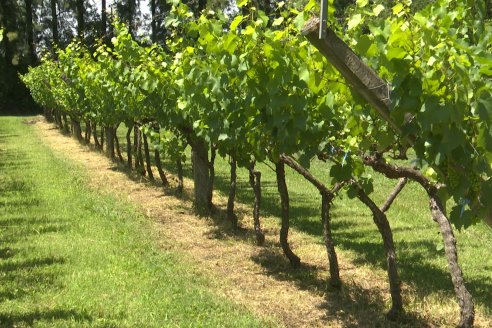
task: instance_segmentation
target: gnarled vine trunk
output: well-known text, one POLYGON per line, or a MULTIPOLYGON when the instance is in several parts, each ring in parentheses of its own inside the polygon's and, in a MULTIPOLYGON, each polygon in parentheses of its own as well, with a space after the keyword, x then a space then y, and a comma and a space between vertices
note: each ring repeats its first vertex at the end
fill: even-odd
POLYGON ((198 138, 192 145, 193 174, 194 182, 194 203, 195 211, 200 214, 207 215, 209 214, 209 189, 210 179, 209 172, 208 149, 206 141, 204 139, 198 138))
POLYGON ((301 263, 300 259, 291 249, 288 243, 288 235, 290 222, 289 221, 289 196, 287 187, 285 179, 285 166, 283 161, 279 160, 275 165, 276 167, 277 187, 280 195, 281 205, 281 219, 280 242, 281 246, 284 253, 289 260, 292 266, 295 268, 299 267, 301 263))
POLYGON ((106 136, 106 154, 110 159, 114 160, 115 158, 115 153, 114 134, 114 127, 112 126, 108 126, 104 129, 106 136))
POLYGON ((99 142, 97 131, 97 125, 94 121, 94 123, 92 123, 92 132, 95 146, 97 149, 101 149, 102 147, 100 143, 99 142))
POLYGON ((261 172, 255 170, 255 161, 251 161, 250 165, 248 169, 249 173, 249 183, 253 190, 254 194, 254 204, 253 213, 254 227, 257 243, 259 245, 263 245, 265 241, 265 236, 261 228, 260 218, 261 196, 261 172))
POLYGON ((232 224, 235 229, 238 225, 237 217, 234 211, 235 200, 237 183, 237 165, 235 157, 231 155, 230 160, 230 184, 228 200, 227 207, 227 218, 232 224))
POLYGON ((321 219, 323 227, 323 235, 329 264, 330 280, 330 284, 332 287, 339 288, 341 284, 338 261, 331 231, 331 223, 330 212, 331 202, 334 197, 334 195, 344 184, 336 184, 333 188, 333 190, 329 190, 326 186, 303 167, 293 158, 285 155, 280 155, 283 162, 300 174, 314 186, 316 187, 321 194, 322 198, 321 215, 321 219))
POLYGON ((89 144, 90 142, 92 132, 91 129, 91 124, 90 120, 86 120, 85 123, 85 135, 84 140, 86 144, 89 144))
POLYGON ((456 240, 450 223, 444 212, 443 206, 441 201, 437 195, 437 190, 431 190, 429 193, 429 204, 433 219, 439 226, 444 243, 445 252, 448 260, 448 265, 457 298, 460 308, 460 319, 459 326, 464 328, 473 327, 474 321, 474 305, 472 297, 465 285, 462 271, 458 263, 458 257, 456 245, 456 240))
POLYGON ((341 281, 339 272, 339 268, 337 255, 335 249, 331 231, 331 223, 330 214, 331 200, 333 197, 329 194, 326 191, 321 192, 322 200, 321 213, 321 217, 323 228, 323 233, 325 245, 327 252, 328 260, 329 264, 330 280, 330 284, 332 287, 339 288, 341 285, 341 281))
POLYGON ((415 169, 395 166, 387 163, 382 159, 371 156, 366 156, 363 158, 364 164, 371 166, 374 170, 383 174, 392 179, 405 178, 418 182, 422 186, 429 196, 429 204, 433 219, 439 226, 444 243, 446 257, 448 262, 448 266, 460 308, 460 318, 459 327, 472 327, 474 322, 474 305, 472 297, 465 285, 462 271, 458 263, 458 255, 455 238, 452 229, 451 225, 443 209, 442 203, 437 193, 438 188, 419 171, 415 169))
POLYGON ((133 166, 132 152, 131 133, 133 129, 133 124, 132 124, 128 126, 128 127, 126 135, 127 147, 127 165, 130 170, 132 170, 133 166))
POLYGON ((178 159, 176 162, 178 178, 178 182, 177 191, 180 195, 183 191, 183 170, 182 163, 181 159, 178 159))
POLYGON ((147 135, 144 132, 143 135, 143 140, 144 148, 145 158, 147 169, 148 176, 151 181, 155 181, 152 170, 149 148, 147 135))
POLYGON ((124 162, 123 155, 122 157, 119 141, 119 139, 117 135, 117 126, 114 130, 114 135, 113 133, 114 139, 114 144, 115 150, 119 160, 122 162, 124 162))
POLYGON ((376 205, 360 187, 356 186, 358 190, 358 197, 371 211, 373 215, 373 220, 377 227, 382 237, 386 255, 387 269, 390 287, 390 292, 392 300, 392 306, 387 315, 388 318, 393 320, 396 319, 399 313, 403 312, 403 303, 401 295, 401 281, 400 281, 397 269, 396 253, 391 228, 386 216, 382 210, 376 205))
POLYGON ((134 150, 136 159, 135 162, 135 169, 144 177, 146 173, 145 168, 143 163, 142 144, 141 131, 138 124, 136 122, 134 125, 134 150))
POLYGON ((163 184, 165 186, 169 185, 169 183, 162 166, 162 164, 159 150, 157 149, 155 149, 154 154, 157 170, 163 184))
POLYGON ((217 147, 214 143, 214 145, 211 145, 211 154, 209 164, 209 181, 207 195, 207 205, 210 212, 214 211, 213 210, 213 192, 215 176, 215 162, 217 147))

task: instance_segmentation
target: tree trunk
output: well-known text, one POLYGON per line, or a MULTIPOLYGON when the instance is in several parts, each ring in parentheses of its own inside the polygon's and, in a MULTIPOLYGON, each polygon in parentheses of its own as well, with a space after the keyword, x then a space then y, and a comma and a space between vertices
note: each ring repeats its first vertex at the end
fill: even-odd
POLYGON ((238 224, 237 217, 234 212, 235 199, 236 195, 237 175, 237 164, 234 156, 230 156, 230 185, 228 201, 227 206, 227 217, 233 225, 233 228, 237 228, 238 224))
POLYGON ((261 194, 261 172, 255 170, 255 161, 251 161, 249 168, 248 167, 249 173, 249 183, 253 190, 255 199, 254 204, 253 212, 254 228, 256 236, 257 244, 259 245, 263 245, 265 241, 265 236, 261 228, 260 219, 261 194))
POLYGON ((160 177, 164 186, 168 186, 169 184, 168 180, 163 169, 161 160, 160 155, 160 153, 158 149, 155 149, 155 158, 156 164, 158 171, 160 177))
POLYGON ((328 260, 329 264, 330 280, 330 285, 336 288, 340 288, 341 284, 338 261, 336 252, 333 241, 331 230, 330 214, 331 200, 332 197, 326 192, 321 192, 322 197, 321 216, 322 223, 323 227, 323 233, 325 245, 327 252, 328 260))
POLYGON ((82 139, 82 134, 80 122, 73 118, 71 118, 72 132, 72 136, 78 140, 79 141, 83 140, 82 139))
MULTIPOLYGON (((57 0, 50 0, 51 12, 52 19, 51 21, 51 25, 53 44, 56 46, 60 45, 59 44, 58 22, 57 7, 57 0)), ((55 53, 55 51, 52 52, 55 53)))
POLYGON ((205 215, 209 214, 209 188, 210 180, 209 173, 208 150, 207 144, 204 139, 197 139, 192 146, 193 173, 194 179, 194 205, 196 212, 205 215))
POLYGON ((84 139, 86 144, 88 144, 90 143, 91 135, 91 124, 90 120, 86 120, 85 123, 85 135, 84 139))
POLYGON ((54 119, 53 110, 49 108, 44 107, 43 110, 43 114, 47 122, 52 123, 54 122, 54 119))
POLYGON ((3 57, 5 64, 4 72, 2 69, 2 75, 10 73, 15 74, 16 71, 12 61, 14 57, 14 48, 15 46, 9 38, 7 33, 16 31, 17 29, 15 25, 16 24, 15 17, 15 12, 18 8, 12 7, 13 3, 9 1, 1 0, 0 3, 0 12, 4 13, 1 16, 2 19, 1 24, 3 28, 2 42, 0 42, 1 47, 3 44, 4 52, 1 57, 3 57))
POLYGON ((207 205, 210 212, 212 212, 213 208, 213 192, 215 176, 215 164, 216 152, 217 148, 216 145, 212 145, 211 148, 211 155, 209 163, 209 182, 207 196, 207 205))
POLYGON ((133 129, 133 124, 129 126, 126 134, 127 148, 127 164, 129 169, 132 170, 133 165, 132 154, 131 134, 131 133, 133 129))
POLYGON ((403 312, 403 303, 401 295, 401 282, 397 270, 396 254, 394 244, 391 228, 386 216, 359 186, 355 186, 358 190, 358 197, 371 211, 373 215, 373 220, 377 227, 382 237, 385 250, 386 250, 386 255, 387 269, 390 287, 390 291, 392 299, 392 307, 386 316, 392 320, 396 319, 399 313, 403 312))
POLYGON ((104 126, 101 126, 101 151, 103 150, 105 141, 105 130, 104 126))
POLYGON ((77 34, 78 38, 82 41, 84 40, 85 21, 84 20, 84 0, 77 0, 76 3, 76 8, 77 28, 77 34))
POLYGON ((67 115, 64 113, 62 114, 63 122, 63 126, 64 132, 69 133, 70 131, 70 127, 68 123, 67 115))
POLYGON ((458 258, 456 244, 456 240, 450 223, 445 214, 441 201, 437 195, 437 191, 430 191, 429 196, 430 200, 429 204, 433 219, 439 226, 444 243, 445 252, 447 257, 449 269, 460 308, 460 318, 459 327, 466 328, 473 327, 474 321, 474 305, 472 297, 466 288, 463 277, 462 271, 458 263, 458 258))
POLYGON ((107 21, 106 4, 106 0, 101 0, 101 36, 102 38, 106 38, 107 28, 107 21))
POLYGON ((280 160, 275 164, 276 168, 277 185, 280 196, 282 213, 281 216, 280 244, 284 253, 289 260, 292 266, 296 268, 300 266, 301 262, 299 257, 293 253, 288 243, 288 235, 290 222, 289 221, 289 198, 288 191, 285 179, 285 167, 284 162, 280 160))
POLYGON ((146 176, 146 173, 143 162, 141 132, 138 124, 134 123, 134 150, 136 155, 135 168, 142 176, 146 176))
POLYGON ((97 125, 94 121, 92 128, 92 132, 94 140, 95 146, 97 149, 101 149, 102 146, 100 145, 97 133, 97 125))
POLYGON ((156 0, 150 0, 151 18, 151 40, 154 44, 156 41, 156 35, 157 31, 156 26, 157 25, 156 18, 156 0))
POLYGON ((181 158, 176 161, 177 168, 178 180, 177 192, 180 194, 183 192, 183 170, 181 158))
POLYGON ((114 127, 110 126, 106 126, 108 127, 105 127, 106 137, 106 155, 112 160, 116 159, 115 158, 114 131, 114 127))
POLYGON ((152 170, 149 148, 147 136, 145 133, 142 133, 143 139, 144 148, 145 158, 147 169, 148 177, 150 181, 155 181, 152 170))
POLYGON ((124 162, 124 159, 121 153, 121 151, 119 141, 117 134, 117 127, 113 129, 114 135, 114 144, 116 152, 116 153, 118 157, 121 162, 124 162))
POLYGON ((33 19, 33 15, 32 0, 25 0, 26 20, 27 44, 28 42, 29 57, 30 65, 34 67, 37 62, 37 57, 35 49, 34 38, 33 19))
POLYGON ((56 124, 60 130, 63 130, 63 124, 59 111, 55 109, 52 110, 54 118, 56 124))
MULTIPOLYGON (((155 160, 158 173, 164 186, 168 186, 169 184, 168 180, 163 169, 159 150, 157 147, 154 152, 155 160)), ((158 124, 154 124, 154 130, 158 135, 159 133, 159 126, 158 124)))

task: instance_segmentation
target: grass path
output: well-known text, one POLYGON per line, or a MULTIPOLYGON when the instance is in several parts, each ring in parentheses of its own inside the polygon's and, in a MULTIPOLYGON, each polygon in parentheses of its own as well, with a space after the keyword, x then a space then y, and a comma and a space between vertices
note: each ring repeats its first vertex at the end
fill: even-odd
POLYGON ((157 247, 157 236, 148 220, 135 206, 107 194, 96 192, 86 184, 91 180, 81 167, 56 154, 40 141, 31 126, 22 123, 22 118, 0 117, 0 327, 184 327, 188 326, 211 327, 262 327, 275 324, 263 322, 245 309, 209 291, 211 287, 208 278, 199 273, 183 254, 176 250, 157 247))

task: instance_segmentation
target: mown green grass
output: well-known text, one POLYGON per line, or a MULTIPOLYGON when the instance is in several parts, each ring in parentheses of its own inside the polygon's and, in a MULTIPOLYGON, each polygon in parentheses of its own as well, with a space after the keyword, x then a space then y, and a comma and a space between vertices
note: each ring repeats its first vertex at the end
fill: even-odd
MULTIPOLYGON (((447 302, 442 298, 454 299, 454 293, 438 227, 431 217, 425 192, 415 183, 409 183, 399 196, 387 214, 393 231, 398 259, 400 276, 404 283, 411 286, 417 294, 417 303, 426 302, 431 306, 438 306, 442 302, 447 302)), ((381 237, 374 224, 369 210, 356 199, 349 199, 342 195, 335 199, 332 211, 333 233, 337 248, 342 250, 357 264, 371 266, 375 268, 386 269, 386 264, 381 237)), ((468 288, 474 297, 476 303, 483 311, 486 316, 492 317, 492 254, 489 250, 492 243, 492 230, 482 222, 463 231, 455 231, 458 245, 459 259, 468 288)), ((320 220, 321 200, 320 193, 301 176, 287 167, 286 173, 291 203, 291 227, 312 236, 317 243, 322 243, 322 228, 320 220)), ((259 164, 257 168, 262 172, 262 216, 280 217, 279 199, 274 172, 271 165, 259 164)), ((215 188, 224 196, 228 196, 229 180, 229 165, 227 159, 217 157, 215 168, 215 188)), ((382 204, 398 181, 390 180, 377 173, 373 173, 375 191, 369 196, 378 204, 382 204)), ((237 202, 252 205, 254 200, 246 169, 238 169, 237 202)), ((328 183, 330 167, 325 163, 313 160, 310 170, 315 176, 328 183)), ((184 166, 184 174, 191 179, 191 166, 189 160, 184 166)), ((165 169, 175 173, 175 163, 165 162, 165 169)), ((122 126, 118 133, 123 144, 125 131, 122 126)), ((292 280, 300 278, 293 274, 292 280)))
POLYGON ((155 246, 156 237, 149 222, 136 209, 118 199, 95 192, 86 186, 86 172, 51 152, 37 140, 31 126, 22 123, 23 117, 0 117, 0 327, 189 327, 262 327, 273 324, 259 321, 244 309, 212 294, 208 277, 198 274, 198 270, 188 263, 184 255, 173 251, 165 251, 155 246))

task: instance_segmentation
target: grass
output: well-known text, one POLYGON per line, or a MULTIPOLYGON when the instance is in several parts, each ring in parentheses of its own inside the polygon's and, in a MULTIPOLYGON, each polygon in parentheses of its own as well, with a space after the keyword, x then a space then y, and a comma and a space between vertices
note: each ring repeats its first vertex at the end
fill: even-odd
POLYGON ((67 161, 55 156, 37 140, 29 125, 23 123, 24 117, 0 117, 0 327, 185 327, 189 326, 210 327, 262 327, 275 324, 262 322, 242 308, 213 294, 210 289, 210 280, 196 269, 184 255, 175 251, 159 249, 156 245, 156 236, 149 221, 133 206, 104 194, 98 193, 86 186, 86 172, 67 161))
MULTIPOLYGON (((454 293, 438 227, 431 218, 425 193, 416 183, 410 183, 405 188, 387 214, 393 230, 398 259, 400 276, 406 286, 410 286, 410 291, 404 290, 407 302, 406 309, 417 312, 430 308, 430 312, 455 304, 454 293)), ((340 256, 349 257, 356 265, 367 266, 380 271, 383 276, 386 265, 381 237, 372 221, 370 211, 357 201, 342 196, 335 199, 332 213, 334 238, 337 247, 341 252, 340 256)), ((492 230, 482 222, 463 231, 455 231, 458 244, 459 258, 468 288, 473 296, 482 316, 489 322, 492 320, 492 254, 488 251, 492 242, 492 230)), ((320 218, 321 198, 318 191, 292 169, 286 168, 287 181, 291 200, 291 227, 312 237, 314 243, 322 243, 322 229, 320 218)), ((258 167, 262 172, 262 202, 261 215, 279 221, 280 212, 279 199, 275 179, 275 173, 266 165, 260 163, 258 167)), ((215 169, 216 174, 215 187, 224 197, 228 195, 229 166, 227 160, 217 157, 215 169)), ((398 181, 387 179, 373 172, 375 192, 369 196, 380 205, 398 181)), ((253 204, 253 194, 249 185, 247 170, 238 169, 237 201, 249 205, 253 204)), ((314 161, 310 171, 322 180, 328 181, 329 173, 329 166, 322 162, 314 161)), ((184 165, 184 175, 191 179, 191 168, 189 162, 184 165)), ((166 162, 164 167, 174 173, 174 163, 166 162)), ((124 128, 119 128, 120 141, 124 144, 124 128)), ((290 278, 295 281, 300 277, 293 273, 290 278)))

